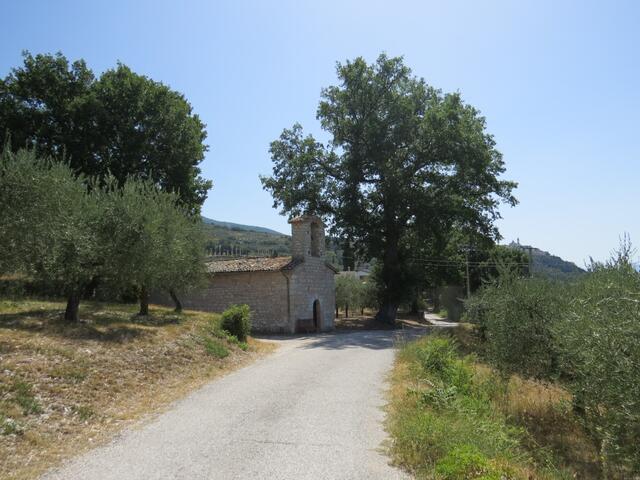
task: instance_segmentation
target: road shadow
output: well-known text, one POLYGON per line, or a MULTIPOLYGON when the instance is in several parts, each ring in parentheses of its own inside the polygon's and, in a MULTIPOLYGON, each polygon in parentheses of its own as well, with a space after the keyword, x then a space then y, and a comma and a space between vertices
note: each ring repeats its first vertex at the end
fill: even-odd
POLYGON ((300 337, 310 340, 300 348, 307 349, 316 349, 339 350, 354 348, 363 348, 377 350, 382 350, 394 348, 414 339, 429 333, 430 329, 427 327, 404 327, 406 328, 391 330, 349 331, 337 331, 328 333, 311 335, 300 337))
POLYGON ((89 323, 85 322, 71 323, 64 321, 62 313, 59 309, 39 309, 14 313, 0 314, 0 329, 17 331, 32 332, 48 336, 84 340, 92 340, 106 342, 122 343, 144 335, 150 335, 149 330, 145 331, 133 325, 126 325, 114 322, 93 322, 89 323))

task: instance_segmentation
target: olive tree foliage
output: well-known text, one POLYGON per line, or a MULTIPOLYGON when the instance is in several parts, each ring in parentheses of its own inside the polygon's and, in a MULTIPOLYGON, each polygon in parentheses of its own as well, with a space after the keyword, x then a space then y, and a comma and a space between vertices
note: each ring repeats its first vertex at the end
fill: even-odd
POLYGON ((360 303, 361 313, 364 313, 364 308, 368 308, 375 309, 378 307, 379 298, 379 294, 377 284, 373 279, 368 279, 363 281, 361 287, 360 303))
POLYGON ((203 159, 207 147, 204 143, 206 136, 205 126, 183 95, 158 82, 137 74, 121 63, 96 78, 82 59, 71 63, 61 53, 32 55, 25 51, 22 66, 13 69, 4 79, 0 79, 0 149, 8 145, 15 150, 26 147, 35 149, 38 155, 67 161, 74 172, 97 178, 101 181, 112 175, 121 187, 130 176, 151 180, 163 189, 178 194, 181 202, 192 213, 198 213, 212 184, 200 176, 199 164, 203 159))
POLYGON ((38 159, 32 150, 20 150, 14 154, 5 148, 0 164, 0 221, 0 270, 4 272, 21 271, 46 283, 58 285, 67 297, 66 319, 74 321, 78 319, 78 306, 85 287, 96 277, 104 274, 107 265, 99 250, 102 243, 100 224, 101 213, 97 195, 87 193, 86 177, 76 177, 69 167, 60 163, 38 159))
POLYGON ((630 472, 640 475, 640 273, 633 267, 631 255, 633 251, 629 241, 625 238, 619 251, 608 262, 591 265, 590 271, 577 283, 573 295, 569 296, 566 312, 560 319, 556 328, 557 342, 562 353, 562 366, 575 399, 574 402, 588 430, 599 444, 604 473, 608 477, 631 478, 630 472))
POLYGON ((67 297, 66 320, 77 321, 80 300, 90 285, 101 282, 116 291, 134 285, 141 290, 141 313, 146 313, 146 294, 149 290, 163 288, 175 292, 199 283, 202 273, 204 251, 199 221, 188 215, 177 195, 159 190, 152 182, 130 178, 121 186, 115 178, 106 177, 100 185, 84 176, 77 176, 68 165, 37 157, 33 150, 19 150, 14 154, 8 148, 3 151, 0 167, 0 201, 4 207, 0 210, 0 272, 22 272, 45 283, 58 285, 67 297))
POLYGON ((349 317, 349 309, 356 309, 361 306, 363 298, 363 290, 362 283, 356 276, 348 274, 337 275, 335 282, 336 314, 336 318, 338 315, 338 309, 341 308, 345 310, 345 317, 349 317))
POLYGON ((321 126, 332 138, 326 146, 305 133, 299 124, 285 130, 270 148, 273 164, 272 176, 262 178, 264 188, 272 194, 275 205, 285 214, 315 213, 330 223, 333 233, 352 242, 358 253, 366 258, 376 258, 380 264, 380 306, 378 317, 383 321, 394 322, 398 306, 406 300, 416 282, 414 265, 415 251, 435 238, 444 238, 449 230, 455 227, 493 238, 499 236, 493 220, 499 218, 498 207, 501 202, 517 203, 511 193, 516 184, 498 178, 505 171, 501 154, 496 150, 494 138, 486 132, 484 119, 475 108, 464 103, 459 93, 444 94, 413 75, 402 59, 380 55, 375 63, 369 65, 362 57, 337 65, 338 85, 323 89, 317 113, 321 126))
POLYGON ((479 324, 485 344, 483 349, 489 361, 506 375, 516 373, 529 377, 559 380, 572 393, 575 412, 599 447, 604 478, 635 478, 640 471, 640 274, 633 266, 631 245, 625 238, 620 249, 607 263, 592 263, 588 273, 571 282, 564 283, 537 277, 522 276, 516 271, 502 271, 492 282, 485 284, 467 304, 468 319, 479 324))
POLYGON ((204 241, 200 218, 189 216, 177 195, 160 190, 151 181, 129 178, 121 188, 112 179, 100 192, 103 199, 103 221, 101 225, 106 233, 111 232, 110 240, 105 244, 104 255, 114 267, 111 276, 103 279, 117 288, 128 285, 136 286, 139 293, 141 315, 148 315, 149 291, 167 289, 176 303, 176 311, 183 308, 176 293, 198 285, 204 276, 204 241))
POLYGON ((476 293, 466 304, 468 318, 479 325, 481 335, 486 342, 486 353, 493 364, 506 374, 520 373, 530 377, 541 379, 557 378, 560 374, 559 351, 555 334, 555 328, 562 311, 565 307, 564 302, 567 287, 543 278, 535 278, 523 277, 516 267, 506 264, 498 268, 499 274, 476 293))
POLYGON ((201 218, 187 215, 183 208, 178 204, 164 201, 155 204, 163 221, 157 233, 160 247, 156 256, 158 262, 161 267, 156 278, 155 286, 168 292, 175 303, 176 312, 182 311, 181 295, 190 290, 202 286, 206 283, 205 254, 205 245, 206 239, 201 218))

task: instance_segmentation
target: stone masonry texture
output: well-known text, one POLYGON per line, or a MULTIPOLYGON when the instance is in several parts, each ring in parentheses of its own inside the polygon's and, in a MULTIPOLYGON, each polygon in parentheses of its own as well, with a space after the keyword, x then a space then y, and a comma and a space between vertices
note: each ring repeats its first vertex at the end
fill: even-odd
MULTIPOLYGON (((246 262, 242 262, 243 271, 227 271, 211 274, 208 287, 180 296, 185 309, 221 312, 233 304, 248 304, 253 312, 252 320, 254 332, 275 333, 294 333, 303 326, 314 325, 314 303, 318 301, 317 329, 321 331, 332 330, 335 310, 334 270, 328 266, 322 256, 324 252, 324 226, 318 217, 306 216, 292 220, 292 245, 293 263, 282 260, 283 269, 264 271, 247 271, 246 262)), ((155 303, 172 305, 168 295, 153 293, 151 300, 155 303)), ((261 261, 254 264, 261 265, 261 261)))

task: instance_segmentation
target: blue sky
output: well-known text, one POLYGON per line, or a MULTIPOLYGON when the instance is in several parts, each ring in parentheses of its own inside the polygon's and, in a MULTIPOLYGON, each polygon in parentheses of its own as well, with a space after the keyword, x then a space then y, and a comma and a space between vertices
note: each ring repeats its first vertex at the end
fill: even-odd
POLYGON ((69 59, 84 58, 97 74, 119 61, 185 94, 207 126, 210 149, 202 166, 203 174, 215 182, 202 213, 211 218, 264 226, 288 232, 287 220, 272 209, 271 197, 262 189, 257 175, 270 173, 269 142, 296 121, 322 138, 315 115, 321 88, 335 83, 335 62, 362 56, 371 61, 381 52, 403 56, 416 75, 445 91, 461 91, 466 101, 481 109, 505 159, 508 178, 519 182, 517 208, 505 208, 499 225, 505 241, 519 239, 583 265, 588 256, 604 260, 625 231, 640 245, 640 142, 640 3, 631 1, 353 1, 95 1, 3 1, 0 34, 0 72, 2 76, 21 62, 21 50, 28 49, 33 53, 62 51, 69 59))

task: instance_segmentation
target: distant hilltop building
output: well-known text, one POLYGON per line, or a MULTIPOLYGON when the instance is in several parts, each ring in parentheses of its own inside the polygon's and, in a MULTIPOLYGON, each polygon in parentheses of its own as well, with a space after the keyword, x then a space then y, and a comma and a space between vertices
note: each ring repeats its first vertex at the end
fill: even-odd
MULTIPOLYGON (((186 294, 183 301, 184 308, 217 312, 221 312, 233 304, 248 304, 253 312, 253 328, 255 332, 285 333, 333 330, 335 303, 334 276, 338 271, 324 259, 325 236, 323 223, 319 217, 307 215, 290 220, 292 232, 292 257, 273 257, 241 258, 212 261, 206 265, 210 275, 208 287, 186 294)), ((169 299, 159 295, 152 299, 157 303, 170 304, 169 299)))

